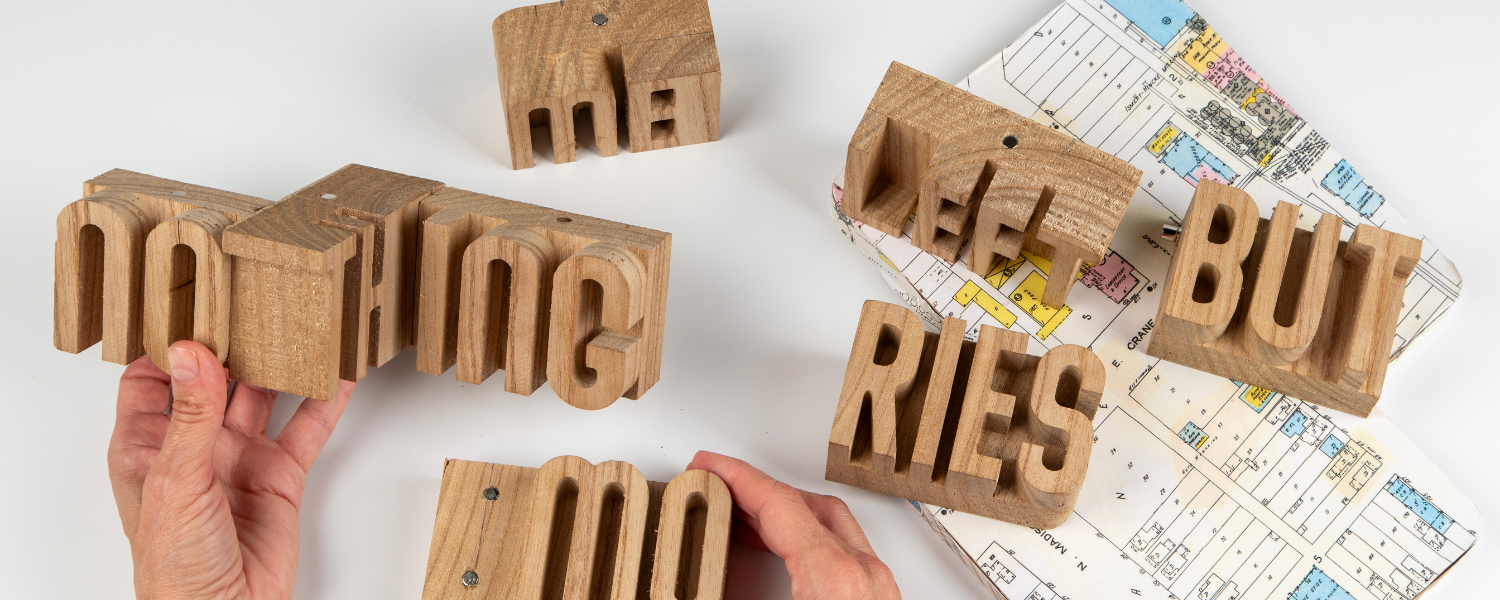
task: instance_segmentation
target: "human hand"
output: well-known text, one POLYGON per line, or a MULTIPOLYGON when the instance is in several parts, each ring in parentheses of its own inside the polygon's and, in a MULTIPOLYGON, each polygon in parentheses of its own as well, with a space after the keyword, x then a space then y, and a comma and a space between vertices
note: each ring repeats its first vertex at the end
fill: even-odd
POLYGON ((900 599, 900 594, 890 569, 878 559, 847 505, 838 498, 799 490, 768 476, 754 467, 740 460, 700 450, 686 469, 706 470, 719 476, 730 490, 735 506, 735 534, 747 545, 771 552, 784 559, 791 579, 792 595, 795 600, 900 599))
POLYGON ((167 350, 172 375, 161 372, 146 355, 130 364, 121 377, 116 424, 108 452, 110 478, 125 533, 130 541, 137 598, 291 598, 298 552, 298 515, 307 471, 330 436, 355 386, 341 380, 337 397, 328 401, 305 399, 274 441, 265 435, 277 392, 240 383, 227 401, 226 371, 212 352, 200 344, 184 340, 167 350))

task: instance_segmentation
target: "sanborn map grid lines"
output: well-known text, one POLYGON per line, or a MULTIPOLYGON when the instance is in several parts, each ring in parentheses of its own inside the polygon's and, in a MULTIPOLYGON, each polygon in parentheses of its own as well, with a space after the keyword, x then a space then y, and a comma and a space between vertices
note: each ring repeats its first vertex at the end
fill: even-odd
POLYGON ((1347 236, 1358 222, 1373 224, 1424 239, 1423 258, 1408 283, 1392 352, 1396 355, 1444 314, 1461 292, 1460 275, 1430 240, 1422 236, 1193 10, 1174 0, 1069 0, 958 85, 1128 161, 1145 173, 1109 251, 1099 265, 1085 265, 1065 307, 1055 310, 1038 302, 1048 264, 1030 253, 980 275, 912 247, 910 219, 902 236, 889 236, 840 215, 842 175, 834 181, 834 212, 843 234, 870 258, 890 284, 934 331, 947 315, 966 319, 971 340, 982 324, 1026 331, 1034 354, 1067 342, 1091 347, 1111 371, 1100 411, 1090 473, 1072 519, 1053 531, 1032 530, 927 505, 915 505, 927 521, 1005 598, 1033 600, 1128 597, 1211 600, 1413 599, 1462 556, 1478 536, 1472 505, 1379 413, 1363 421, 1262 389, 1154 359, 1145 354, 1173 244, 1160 239, 1161 224, 1180 222, 1197 183, 1206 177, 1248 191, 1267 216, 1278 199, 1302 205, 1299 226, 1310 229, 1323 212, 1340 216, 1347 236), (1052 580, 1081 570, 1094 577, 1070 580, 1065 590, 1052 580))

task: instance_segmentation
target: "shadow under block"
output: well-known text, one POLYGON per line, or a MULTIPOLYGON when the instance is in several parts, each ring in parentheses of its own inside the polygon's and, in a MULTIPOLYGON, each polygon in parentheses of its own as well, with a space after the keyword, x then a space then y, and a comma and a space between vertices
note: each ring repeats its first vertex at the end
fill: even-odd
POLYGON ((718 600, 723 597, 730 537, 732 504, 729 490, 717 476, 705 471, 686 471, 666 483, 648 482, 634 466, 616 460, 594 465, 579 457, 563 456, 533 468, 449 459, 445 465, 422 599, 474 599, 597 598, 671 600, 718 600))
POLYGON ((1147 354, 1153 356, 1362 417, 1369 416, 1381 394, 1406 283, 1421 255, 1421 240, 1367 225, 1358 225, 1347 242, 1338 241, 1342 222, 1336 215, 1322 214, 1313 232, 1297 228, 1300 207, 1279 201, 1270 220, 1260 218, 1257 206, 1245 191, 1213 182, 1201 182, 1196 191, 1179 235, 1147 354))
POLYGON ((841 209, 844 214, 890 235, 900 236, 909 215, 915 214, 912 244, 951 263, 957 261, 965 242, 970 242, 969 269, 986 274, 998 260, 1015 259, 1023 250, 1052 262, 1041 301, 1053 307, 1062 306, 1082 264, 1101 261, 1143 173, 1126 162, 958 88, 899 63, 892 63, 849 144, 845 173, 845 186, 841 209))
POLYGON ((418 370, 438 375, 457 364, 459 380, 478 384, 500 368, 507 371, 505 390, 527 396, 549 380, 560 397, 580 408, 601 409, 621 397, 637 399, 659 380, 671 243, 670 234, 446 187, 442 183, 351 164, 276 203, 116 169, 85 184, 84 198, 65 207, 57 221, 54 339, 57 348, 75 354, 103 340, 105 360, 125 365, 146 352, 165 369, 165 349, 176 340, 193 339, 213 349, 235 380, 313 398, 332 398, 339 379, 357 381, 410 346, 418 346, 418 370))
POLYGON ((830 437, 825 479, 1035 528, 1047 529, 1062 524, 1071 513, 1087 471, 1093 439, 1092 421, 1100 401, 1105 381, 1104 367, 1092 351, 1077 345, 1061 345, 1038 357, 1026 354, 1027 335, 983 325, 976 343, 964 340, 965 321, 952 317, 945 319, 940 335, 924 332, 920 318, 903 306, 867 300, 862 311, 830 437))
POLYGON ((551 133, 554 163, 574 162, 578 153, 576 121, 589 118, 595 145, 604 157, 618 154, 618 127, 624 124, 632 153, 718 140, 721 73, 707 0, 572 0, 518 8, 504 13, 493 22, 495 52, 513 169, 534 167, 532 127, 543 126, 551 133))

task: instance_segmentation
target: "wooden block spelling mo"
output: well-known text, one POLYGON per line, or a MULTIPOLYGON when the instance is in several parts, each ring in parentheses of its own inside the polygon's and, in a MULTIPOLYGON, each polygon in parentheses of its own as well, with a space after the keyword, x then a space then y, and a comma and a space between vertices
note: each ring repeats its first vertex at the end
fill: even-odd
POLYGON ((1205 181, 1198 186, 1179 235, 1147 354, 1363 417, 1368 416, 1380 398, 1406 283, 1421 255, 1422 241, 1365 224, 1358 225, 1348 242, 1340 242, 1341 219, 1324 213, 1312 232, 1297 228, 1300 207, 1279 201, 1270 220, 1262 219, 1252 198, 1240 189, 1205 181))
POLYGON ((504 368, 506 391, 528 395, 548 380, 562 399, 584 409, 604 408, 622 396, 635 400, 659 380, 671 234, 445 187, 442 183, 351 164, 276 203, 117 169, 85 183, 84 198, 67 206, 57 220, 54 342, 58 349, 78 353, 103 340, 103 360, 126 365, 144 353, 165 370, 165 351, 172 342, 191 338, 214 350, 235 380, 318 399, 332 398, 339 379, 357 381, 410 346, 418 346, 417 369, 438 375, 457 364, 458 379, 477 384, 504 368))
POLYGON ((940 335, 924 332, 920 318, 903 306, 867 300, 862 311, 829 441, 826 476, 828 480, 1045 530, 1063 523, 1072 511, 1088 468, 1093 439, 1092 420, 1100 401, 1105 379, 1103 365, 1091 350, 1075 345, 1058 346, 1041 357, 1026 355, 1027 335, 983 325, 977 343, 964 341, 965 321, 952 317, 945 319, 940 335))
POLYGON ((550 132, 555 163, 576 161, 578 131, 583 124, 592 129, 595 145, 604 157, 618 154, 618 119, 624 119, 632 153, 718 140, 721 73, 707 0, 569 0, 513 9, 496 18, 493 25, 496 57, 513 169, 534 167, 532 126, 546 126, 550 132))
POLYGON ((841 209, 847 216, 898 237, 915 207, 915 222, 911 237, 915 246, 952 263, 969 240, 969 270, 984 275, 1001 259, 1015 259, 1023 250, 1052 262, 1041 302, 1061 308, 1084 262, 1098 263, 1103 257, 1143 173, 1126 162, 898 62, 891 65, 849 144, 841 209))
POLYGON ((445 465, 422 600, 461 599, 519 600, 567 598, 679 600, 720 600, 724 591, 732 509, 731 494, 719 477, 706 471, 686 471, 666 483, 648 482, 632 464, 614 461, 593 465, 575 456, 554 457, 539 469, 450 459, 445 465))

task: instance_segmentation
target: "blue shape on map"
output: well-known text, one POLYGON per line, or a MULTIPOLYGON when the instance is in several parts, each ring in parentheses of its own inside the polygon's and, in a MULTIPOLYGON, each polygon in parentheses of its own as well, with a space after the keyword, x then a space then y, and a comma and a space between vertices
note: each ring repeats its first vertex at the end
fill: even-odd
POLYGON ((1196 13, 1180 0, 1108 0, 1108 3, 1131 21, 1162 47, 1167 46, 1171 41, 1196 13))
POLYGON ((1219 159, 1190 137, 1182 136, 1167 151, 1160 160, 1180 176, 1184 177, 1196 186, 1199 180, 1192 174, 1200 164, 1207 166, 1227 182, 1233 182, 1236 176, 1235 172, 1219 159))
POLYGON ((1300 411, 1296 411, 1289 417, 1287 421, 1280 430, 1281 433, 1289 437, 1295 437, 1301 434, 1305 430, 1307 417, 1300 411))
POLYGON ((1341 450, 1345 446, 1344 442, 1335 437, 1330 435, 1319 448, 1326 455, 1331 458, 1335 457, 1341 450))
POLYGON ((1390 493, 1417 516, 1444 535, 1453 522, 1452 518, 1433 505, 1414 489, 1399 479, 1394 479, 1386 486, 1385 490, 1390 493))
POLYGON ((1331 171, 1320 181, 1323 187, 1338 196, 1363 216, 1370 218, 1383 203, 1383 196, 1369 187, 1362 178, 1346 161, 1341 159, 1331 171))
POLYGON ((1351 594, 1335 582, 1317 567, 1313 567, 1309 573, 1290 595, 1290 600, 1355 600, 1351 594))
POLYGON ((1179 432, 1179 438, 1196 449, 1202 439, 1207 437, 1199 427, 1194 423, 1190 422, 1179 432))

